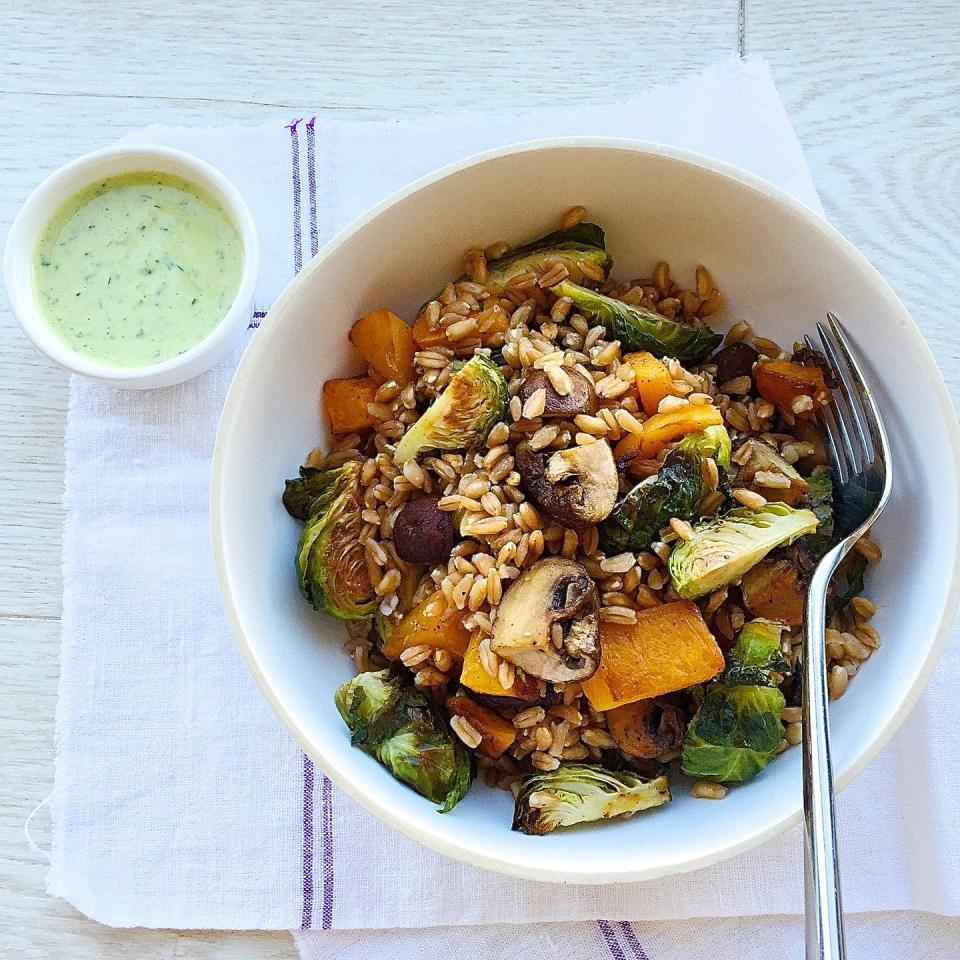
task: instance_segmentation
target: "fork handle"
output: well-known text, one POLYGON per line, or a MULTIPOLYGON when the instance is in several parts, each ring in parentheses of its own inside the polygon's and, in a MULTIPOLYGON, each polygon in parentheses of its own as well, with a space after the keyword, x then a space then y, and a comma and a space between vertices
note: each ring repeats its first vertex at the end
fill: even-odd
POLYGON ((806 639, 803 663, 803 786, 805 829, 805 862, 806 960, 842 960, 846 956, 834 815, 833 786, 827 705, 826 660, 824 637, 826 622, 826 596, 830 578, 839 560, 839 554, 833 563, 822 561, 815 573, 808 592, 806 614, 806 639))

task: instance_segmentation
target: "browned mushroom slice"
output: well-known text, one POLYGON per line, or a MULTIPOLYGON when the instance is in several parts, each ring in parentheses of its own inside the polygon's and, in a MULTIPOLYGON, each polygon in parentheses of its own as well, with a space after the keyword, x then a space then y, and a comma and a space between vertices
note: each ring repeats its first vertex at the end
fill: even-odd
POLYGON ((593 580, 582 566, 574 561, 560 558, 548 558, 537 563, 519 577, 505 594, 499 606, 491 647, 500 657, 533 676, 556 683, 584 680, 593 675, 599 665, 600 655, 598 594, 593 580))
POLYGON ((535 452, 525 443, 518 447, 516 453, 516 466, 521 476, 526 493, 535 504, 557 522, 568 527, 577 528, 601 522, 613 511, 618 493, 618 475, 611 449, 605 440, 598 440, 592 443, 560 451, 535 452))

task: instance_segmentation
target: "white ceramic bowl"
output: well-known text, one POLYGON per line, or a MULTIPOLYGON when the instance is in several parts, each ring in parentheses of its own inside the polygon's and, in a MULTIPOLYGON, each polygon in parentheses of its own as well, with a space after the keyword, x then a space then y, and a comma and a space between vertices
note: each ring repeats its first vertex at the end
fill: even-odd
POLYGON ((210 164, 182 151, 162 147, 119 144, 78 158, 51 174, 32 192, 19 211, 9 233, 4 256, 4 279, 10 303, 23 329, 38 349, 71 371, 133 390, 168 386, 185 381, 207 370, 226 355, 249 322, 249 311, 259 267, 259 247, 255 226, 247 205, 232 183, 210 164), (219 202, 238 229, 243 247, 243 267, 238 291, 227 313, 207 336, 181 355, 155 364, 133 367, 120 367, 102 363, 78 353, 51 330, 37 306, 33 290, 32 269, 38 237, 58 207, 77 192, 100 178, 141 171, 157 172, 178 175, 200 186, 219 202))
POLYGON ((318 765, 363 805, 393 826, 441 852, 497 871, 531 878, 572 882, 611 882, 655 877, 706 865, 758 844, 798 819, 801 808, 800 751, 790 751, 722 803, 707 804, 678 789, 672 804, 634 818, 533 837, 511 832, 511 797, 477 783, 452 813, 443 816, 354 747, 333 704, 334 689, 354 673, 342 648, 344 626, 312 611, 297 592, 293 556, 299 529, 279 503, 283 483, 325 432, 318 413, 319 388, 327 377, 354 374, 362 367, 346 336, 353 319, 385 304, 410 320, 426 297, 459 272, 462 250, 477 243, 527 240, 553 228, 562 209, 581 202, 604 228, 619 276, 647 275, 656 259, 669 260, 676 276, 690 276, 696 264, 707 263, 730 305, 717 321, 747 320, 761 333, 789 345, 831 309, 843 320, 861 350, 889 430, 896 467, 894 493, 876 532, 886 558, 871 576, 868 591, 881 604, 875 622, 885 641, 831 712, 839 784, 847 784, 893 733, 917 698, 937 660, 957 605, 958 432, 950 401, 931 355, 903 306, 868 261, 822 218, 767 183, 709 158, 651 144, 578 138, 520 145, 475 157, 422 179, 381 204, 326 245, 282 294, 245 354, 229 394, 217 442, 212 487, 213 536, 221 586, 230 621, 251 670, 279 716, 318 765))

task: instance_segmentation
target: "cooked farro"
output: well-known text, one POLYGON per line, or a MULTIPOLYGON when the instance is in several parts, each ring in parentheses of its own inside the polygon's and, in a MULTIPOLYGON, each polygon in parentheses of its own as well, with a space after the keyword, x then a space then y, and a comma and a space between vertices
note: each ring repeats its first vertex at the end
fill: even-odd
MULTIPOLYGON (((304 468, 356 477, 356 514, 339 514, 329 530, 340 537, 334 559, 350 574, 342 586, 362 613, 350 622, 346 648, 361 673, 391 666, 397 683, 410 681, 440 714, 450 693, 470 709, 449 715, 449 727, 492 785, 511 788, 521 776, 544 778, 588 766, 678 761, 696 778, 691 795, 718 800, 728 789, 697 767, 695 745, 703 696, 723 696, 722 657, 741 632, 781 617, 773 643, 779 663, 771 675, 788 699, 776 712, 783 734, 766 751, 769 758, 801 740, 802 731, 793 680, 803 640, 775 589, 740 575, 688 595, 680 572, 682 552, 700 550, 699 530, 712 519, 722 526, 728 508, 768 512, 789 496, 797 514, 795 470, 815 485, 818 446, 809 435, 822 395, 763 393, 757 372, 768 361, 794 363, 775 341, 757 336, 744 321, 729 322, 720 354, 683 361, 664 345, 661 360, 630 345, 630 324, 610 329, 598 319, 633 309, 655 313, 682 338, 713 337, 703 319, 723 310, 723 299, 708 269, 697 266, 691 288, 682 287, 664 260, 653 265, 647 278, 613 279, 601 244, 579 240, 574 248, 533 247, 518 260, 502 241, 469 249, 463 274, 422 307, 403 356, 376 354, 355 338, 373 384, 356 415, 360 428, 337 436, 327 452, 312 450, 304 468), (712 667, 686 682, 655 663, 693 630, 715 653, 712 667), (429 495, 435 524, 416 530, 425 550, 446 530, 446 548, 412 563, 397 518, 408 502, 429 495), (677 710, 680 738, 651 747, 641 725, 626 723, 655 698, 658 710, 677 710), (635 518, 651 508, 648 490, 673 490, 687 457, 695 496, 671 497, 642 536, 635 518), (397 445, 435 417, 448 417, 444 430, 469 438, 452 443, 438 431, 418 456, 399 458, 397 445), (547 592, 548 606, 508 601, 564 563, 573 564, 547 592), (478 362, 500 392, 477 401, 480 381, 463 379, 478 362), (480 431, 464 413, 470 403, 495 413, 480 431), (606 463, 578 472, 559 453, 565 451, 606 463), (577 514, 602 487, 607 500, 599 514, 577 514), (542 386, 520 392, 535 370, 542 386), (599 296, 608 298, 605 314, 590 307, 599 296), (441 396, 452 400, 440 415, 441 396)), ((825 637, 830 697, 839 697, 882 639, 871 622, 877 606, 859 592, 863 565, 881 560, 880 548, 866 536, 855 546, 861 571, 848 584, 851 595, 833 611, 825 637)), ((319 567, 301 569, 301 586, 313 604, 341 616, 335 582, 307 583, 319 567)), ((579 205, 560 218, 572 238, 598 236, 579 205)), ((543 786, 527 796, 528 807, 546 811, 559 806, 555 794, 543 786)), ((328 515, 295 507, 285 494, 288 509, 310 528, 328 515)), ((311 473, 296 483, 307 493, 311 473)))

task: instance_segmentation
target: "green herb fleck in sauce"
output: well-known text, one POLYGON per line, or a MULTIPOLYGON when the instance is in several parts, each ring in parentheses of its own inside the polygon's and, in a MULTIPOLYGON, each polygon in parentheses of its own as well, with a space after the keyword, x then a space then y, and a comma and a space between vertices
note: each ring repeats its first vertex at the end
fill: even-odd
POLYGON ((213 198, 188 180, 173 175, 144 172, 111 177, 94 183, 67 200, 57 211, 39 238, 33 266, 34 289, 42 312, 50 327, 78 353, 121 368, 155 364, 183 353, 210 333, 224 316, 239 289, 243 255, 242 242, 234 224, 213 198))

